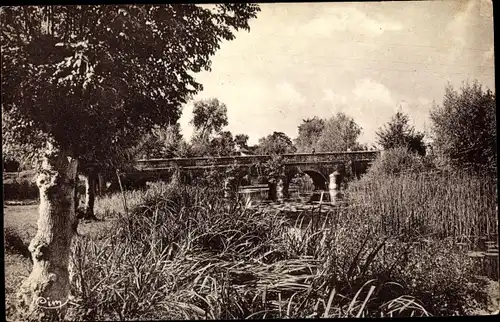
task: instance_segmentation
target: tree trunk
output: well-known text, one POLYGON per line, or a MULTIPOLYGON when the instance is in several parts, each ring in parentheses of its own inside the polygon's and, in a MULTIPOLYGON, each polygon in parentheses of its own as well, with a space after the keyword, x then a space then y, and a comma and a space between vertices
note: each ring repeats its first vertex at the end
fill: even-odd
POLYGON ((74 204, 77 169, 78 161, 69 156, 72 155, 54 148, 50 143, 43 157, 42 167, 37 179, 37 183, 40 193, 40 200, 38 226, 37 233, 31 242, 29 247, 33 262, 33 268, 31 273, 21 286, 18 294, 20 314, 26 313, 30 314, 30 320, 52 319, 65 314, 70 287, 70 283, 68 267, 71 250, 71 245, 77 223, 74 204))
POLYGON ((96 178, 95 174, 91 171, 87 172, 89 173, 84 174, 85 186, 85 201, 83 209, 84 209, 83 214, 83 219, 88 220, 97 220, 94 211, 95 198, 96 182, 96 178))
POLYGON ((269 187, 268 194, 268 200, 276 201, 277 199, 277 186, 276 182, 268 182, 268 189, 269 187))
POLYGON ((102 196, 104 191, 104 181, 103 177, 101 173, 98 173, 97 180, 98 181, 97 186, 98 187, 96 193, 97 195, 102 196))

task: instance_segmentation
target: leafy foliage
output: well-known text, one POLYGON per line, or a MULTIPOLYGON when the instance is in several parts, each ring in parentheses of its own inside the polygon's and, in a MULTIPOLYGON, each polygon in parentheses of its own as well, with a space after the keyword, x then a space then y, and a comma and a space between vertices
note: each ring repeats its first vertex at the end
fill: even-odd
POLYGON ((283 157, 279 155, 273 155, 268 161, 263 164, 263 169, 264 173, 267 178, 268 182, 274 183, 285 176, 285 167, 283 159, 283 157))
POLYGON ((184 140, 181 140, 179 143, 177 150, 177 156, 180 157, 190 157, 194 156, 194 154, 192 150, 192 146, 184 140))
POLYGON ((483 290, 485 282, 477 277, 477 263, 470 257, 452 240, 447 240, 431 242, 424 247, 412 249, 406 265, 394 271, 393 275, 395 279, 404 281, 403 288, 409 293, 422 300, 423 304, 429 312, 437 316, 444 316, 451 313, 455 315, 469 315, 473 309, 481 307, 480 303, 485 303, 486 299, 483 290))
POLYGON ((375 160, 369 169, 367 175, 371 177, 383 177, 389 175, 394 175, 402 173, 417 173, 426 171, 435 168, 432 162, 429 158, 420 155, 414 152, 410 151, 405 147, 397 147, 389 150, 385 150, 382 155, 375 160))
POLYGON ((212 134, 220 132, 222 128, 228 125, 227 114, 227 109, 226 105, 215 98, 197 101, 194 103, 193 116, 191 123, 202 139, 209 138, 212 134))
POLYGON ((475 81, 471 84, 467 83, 462 86, 459 93, 451 85, 447 86, 442 106, 434 106, 431 117, 433 123, 434 141, 436 152, 448 160, 452 167, 459 168, 467 168, 475 171, 486 170, 492 173, 496 173, 496 156, 497 152, 496 137, 496 97, 489 89, 484 92, 479 82, 475 81))
POLYGON ((226 156, 233 155, 235 151, 235 143, 231 131, 222 131, 215 137, 211 140, 210 145, 211 154, 215 156, 226 156))
POLYGON ((151 131, 144 136, 141 142, 142 150, 143 154, 150 158, 169 158, 177 156, 179 147, 183 138, 180 132, 180 123, 176 123, 172 125, 162 126, 155 125, 151 131))
POLYGON ((325 127, 325 120, 315 117, 311 119, 306 119, 299 125, 298 130, 298 136, 295 141, 295 145, 299 152, 311 152, 315 147, 318 139, 322 133, 325 127))
POLYGON ((247 149, 248 147, 248 142, 249 136, 245 134, 239 134, 235 135, 234 141, 237 147, 241 149, 247 149))
POLYGON ((222 128, 228 125, 227 114, 227 106, 215 98, 210 99, 194 102, 193 117, 191 123, 195 129, 195 133, 192 138, 192 152, 197 156, 221 156, 232 155, 235 151, 235 143, 231 131, 222 131, 222 128))
POLYGON ((325 122, 325 127, 317 141, 316 150, 317 152, 324 151, 345 151, 349 149, 358 150, 358 145, 357 140, 361 132, 361 128, 355 123, 354 119, 348 116, 340 112, 325 122))
POLYGON ((216 157, 233 155, 236 151, 235 147, 235 143, 231 131, 222 131, 211 137, 207 137, 202 138, 199 133, 194 136, 191 141, 192 142, 191 147, 192 154, 196 156, 211 156, 216 157))
POLYGON ((361 128, 355 123, 354 119, 340 112, 328 119, 322 119, 315 117, 311 119, 305 119, 299 127, 299 134, 296 140, 296 145, 299 152, 309 152, 313 151, 318 152, 341 151, 345 151, 349 149, 354 150, 362 150, 363 146, 356 141, 361 133, 361 128))
POLYGON ((409 116, 399 111, 398 111, 387 124, 380 128, 376 133, 378 139, 378 143, 386 150, 400 147, 404 147, 421 155, 425 155, 425 145, 423 141, 424 134, 415 130, 414 127, 409 124, 409 116))
POLYGON ((249 30, 248 20, 255 17, 260 8, 253 4, 217 4, 213 10, 192 4, 169 4, 162 5, 32 6, 2 7, 2 76, 2 94, 3 108, 10 117, 12 137, 18 144, 27 144, 32 147, 47 140, 40 140, 40 135, 50 138, 61 148, 86 161, 112 165, 124 159, 123 149, 135 146, 138 140, 155 125, 174 124, 179 118, 181 105, 203 88, 191 74, 210 69, 210 58, 218 48, 221 41, 234 39, 233 30, 249 30))
POLYGON ((296 150, 291 139, 283 132, 273 132, 273 133, 263 138, 259 139, 258 147, 256 152, 259 154, 266 155, 294 153, 296 150))

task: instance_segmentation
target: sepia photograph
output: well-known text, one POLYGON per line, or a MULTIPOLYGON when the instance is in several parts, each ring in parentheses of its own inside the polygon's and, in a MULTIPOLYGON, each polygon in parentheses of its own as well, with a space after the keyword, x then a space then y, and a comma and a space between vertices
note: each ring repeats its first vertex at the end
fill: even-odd
POLYGON ((89 321, 395 318, 499 315, 500 305, 498 235, 497 142, 493 0, 424 0, 420 1, 240 2, 195 2, 155 4, 13 5, 0 7, 1 43, 1 80, 5 317, 7 321, 89 321))

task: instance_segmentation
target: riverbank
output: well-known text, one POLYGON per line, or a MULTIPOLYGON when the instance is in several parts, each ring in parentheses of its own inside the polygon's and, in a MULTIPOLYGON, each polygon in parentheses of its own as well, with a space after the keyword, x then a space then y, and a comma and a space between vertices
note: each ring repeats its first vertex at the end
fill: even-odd
MULTIPOLYGON (((271 237, 274 242, 285 243, 282 245, 286 245, 288 254, 295 254, 295 263, 300 262, 303 266, 307 262, 310 268, 311 269, 315 270, 325 264, 329 261, 327 258, 323 258, 320 262, 311 261, 313 258, 303 257, 303 255, 312 254, 317 254, 313 256, 319 256, 316 260, 320 260, 324 250, 320 250, 327 246, 322 246, 322 243, 328 243, 329 238, 340 238, 338 243, 338 250, 347 256, 346 258, 352 258, 357 246, 361 247, 364 238, 363 234, 360 234, 358 241, 349 235, 338 235, 343 233, 347 227, 352 227, 348 229, 353 229, 357 226, 347 225, 346 223, 339 225, 337 231, 331 231, 329 227, 320 227, 315 230, 311 230, 301 234, 302 241, 297 238, 287 239, 286 235, 281 235, 282 230, 277 228, 273 228, 274 233, 270 232, 262 235, 265 231, 260 232, 259 235, 266 240, 271 237), (316 247, 317 251, 312 252, 311 246, 316 247), (297 252, 306 252, 299 256, 297 252), (319 239, 313 236, 317 236, 322 237, 319 239), (330 236, 331 233, 335 233, 335 235, 330 236), (346 244, 345 248, 340 246, 346 244), (351 246, 352 250, 347 250, 351 246), (349 246, 348 244, 353 244, 349 246)), ((264 226, 255 227, 248 231, 249 234, 257 233, 257 231, 264 229, 269 229, 273 226, 268 225, 275 225, 282 221, 279 219, 272 219, 272 216, 278 212, 293 212, 294 206, 297 213, 305 215, 309 213, 317 213, 319 210, 319 205, 274 204, 260 205, 261 209, 252 209, 256 211, 254 214, 249 213, 238 219, 240 221, 234 221, 237 217, 225 215, 218 211, 224 211, 219 207, 217 199, 214 199, 214 201, 210 201, 210 205, 216 209, 213 209, 214 213, 206 215, 211 217, 211 222, 206 223, 212 234, 215 236, 220 233, 225 234, 229 233, 229 228, 236 230, 241 229, 246 225, 248 225, 246 217, 255 219, 255 224, 264 225, 264 226), (265 216, 261 218, 259 214, 265 216), (220 221, 223 217, 225 221, 220 221), (227 222, 227 224, 222 224, 223 222, 227 222), (231 226, 223 226, 229 224, 231 226)), ((37 209, 37 205, 19 206, 7 206, 4 207, 4 220, 6 229, 14 229, 20 232, 25 232, 25 235, 21 235, 24 243, 27 245, 36 231, 37 209)), ((104 220, 100 222, 82 223, 80 226, 79 230, 81 234, 87 236, 86 240, 91 243, 96 245, 98 250, 111 240, 119 241, 116 236, 119 232, 122 225, 120 219, 120 215, 115 214, 103 218, 104 220)), ((5 301, 9 302, 13 300, 12 296, 21 282, 27 275, 31 269, 31 265, 29 260, 17 254, 8 253, 6 257, 6 293, 7 297, 5 301)), ((494 282, 490 280, 489 281, 485 281, 486 287, 483 291, 487 293, 488 299, 488 307, 468 313, 474 315, 491 313, 498 309, 498 281, 494 282)), ((95 262, 92 254, 86 254, 85 256, 89 262, 88 263, 88 268, 91 272, 97 268, 92 265, 107 265, 112 263, 115 259, 112 257, 108 258, 110 262, 95 262)), ((396 250, 391 252, 388 248, 385 248, 382 258, 385 256, 393 256, 396 250)), ((251 251, 255 247, 250 244, 237 252, 244 252, 251 251)), ((415 276, 422 273, 424 278, 431 271, 425 269, 420 271, 417 270, 415 276)), ((264 275, 260 277, 255 276, 257 283, 264 283, 264 280, 259 280, 263 278, 269 278, 264 275)), ((280 280, 284 278, 292 278, 286 274, 281 276, 276 274, 276 278, 280 280)), ((144 224, 142 219, 139 217, 135 217, 133 222, 144 224)), ((306 283, 303 285, 309 285, 312 281, 307 282, 306 274, 302 276, 306 279, 298 283, 306 283)), ((314 284, 310 284, 313 289, 321 290, 321 286, 317 285, 314 284)), ((210 265, 216 265, 213 267, 217 267, 223 264, 223 262, 214 262, 210 265)), ((147 234, 145 231, 136 236, 142 236, 141 239, 146 238, 147 234)), ((268 290, 268 297, 272 297, 273 292, 272 288, 268 290)), ((134 246, 139 252, 144 246, 139 245, 134 246)), ((154 229, 158 232, 162 231, 162 225, 161 225, 154 229)), ((323 208, 326 205, 322 205, 322 213, 327 213, 327 208, 323 208)), ((443 257, 444 262, 442 263, 450 262, 450 258, 443 257)), ((115 205, 116 211, 120 211, 121 205, 115 205)), ((172 227, 172 223, 168 224, 165 222, 165 228, 172 227)), ((208 256, 207 253, 201 253, 195 256, 208 256)), ((293 292, 300 292, 297 294, 302 294, 299 287, 293 292)), ((128 278, 128 273, 124 272, 123 278, 128 278)), ((259 272, 260 268, 255 267, 251 269, 259 272)), ((174 261, 181 260, 181 257, 176 256, 174 261)), ((425 263, 425 262, 422 257, 422 261, 419 260, 415 263, 425 263)), ((99 212, 98 216, 101 218, 105 215, 99 212)), ((417 254, 421 251, 414 249, 415 254, 417 254)), ((331 225, 332 222, 326 221, 327 225, 331 225)), ((135 258, 131 252, 130 259, 135 258)), ((286 265, 297 265, 291 262, 286 265)), ((250 265, 250 262, 246 261, 246 266, 250 265)), ((139 241, 137 238, 130 241, 135 243, 134 240, 139 241)), ((282 291, 282 297, 287 296, 282 291)), ((339 253, 336 258, 343 256, 339 253)), ((251 243, 255 243, 255 241, 247 240, 251 243)), ((127 244, 123 244, 123 247, 128 247, 127 244)), ((207 276, 216 276, 211 273, 207 276)), ((228 244, 228 248, 234 247, 228 244)), ((155 265, 152 261, 149 265, 155 265)), ((199 265, 205 265, 201 262, 199 262, 199 265)), ((337 210, 342 209, 341 207, 337 207, 337 210)), ((142 216, 147 216, 147 214, 143 213, 142 216)), ((238 288, 244 286, 233 286, 238 288)), ((189 212, 192 216, 195 213, 189 212)), ((364 230, 359 226, 361 230, 360 233, 364 230)), ((377 247, 375 243, 372 247, 377 247)), ((426 282, 423 278, 421 282, 426 282)), ((436 251, 432 253, 441 252, 436 250, 436 251)), ((139 227, 135 229, 144 229, 139 227)), ((229 235, 223 238, 229 238, 229 235)), ((458 258, 456 263, 460 262, 458 258)), ((348 293, 342 293, 343 296, 348 293)), ((224 204, 220 204, 221 208, 224 204)), ((134 216, 138 216, 137 212, 134 216)), ((91 283, 95 283, 98 281, 94 281, 91 283)), ((153 287, 149 284, 149 288, 153 287)), ((111 215, 112 212, 107 212, 111 215)), ((242 236, 240 238, 247 238, 242 236)), ((214 245, 209 247, 216 247, 214 245)), ((327 301, 328 297, 324 300, 327 301)), ((103 202, 101 199, 99 202, 103 202)), ((208 209, 206 206, 204 209, 208 209)), ((182 210, 183 212, 188 210, 182 210)), ((131 238, 135 238, 132 235, 131 238)), ((177 264, 181 265, 180 262, 177 264)), ((440 245, 435 245, 435 247, 440 245)), ((144 260, 149 261, 149 259, 144 260)), ((243 267, 241 269, 245 270, 243 267)), ((319 272, 314 273, 318 274, 319 272)))

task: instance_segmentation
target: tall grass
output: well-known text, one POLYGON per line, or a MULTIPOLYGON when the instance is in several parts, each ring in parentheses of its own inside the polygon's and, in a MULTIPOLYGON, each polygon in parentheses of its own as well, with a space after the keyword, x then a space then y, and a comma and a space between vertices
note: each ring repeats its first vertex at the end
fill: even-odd
POLYGON ((354 317, 415 316, 461 314, 470 313, 470 295, 482 306, 486 300, 479 296, 480 281, 474 278, 474 265, 459 249, 444 246, 443 242, 429 243, 425 252, 411 243, 382 233, 375 219, 360 208, 348 208, 327 214, 314 210, 315 219, 304 224, 307 214, 291 220, 284 213, 250 209, 237 201, 227 202, 221 198, 221 192, 210 189, 158 183, 132 196, 137 201, 128 215, 117 214, 116 230, 99 240, 84 236, 77 238, 73 260, 77 273, 73 284, 75 299, 71 305, 71 317, 78 320, 191 319, 354 317), (429 254, 452 260, 429 261, 429 254), (434 305, 433 293, 440 296, 439 308, 434 305), (292 228, 304 227, 297 234, 291 233, 292 228), (426 284, 425 273, 432 277, 426 284))
POLYGON ((498 232, 497 215, 497 190, 496 183, 489 178, 465 173, 450 173, 430 172, 404 174, 396 176, 380 176, 368 179, 363 179, 350 185, 349 196, 353 204, 357 205, 378 222, 383 232, 393 234, 402 234, 410 236, 461 237, 496 236, 498 232))

